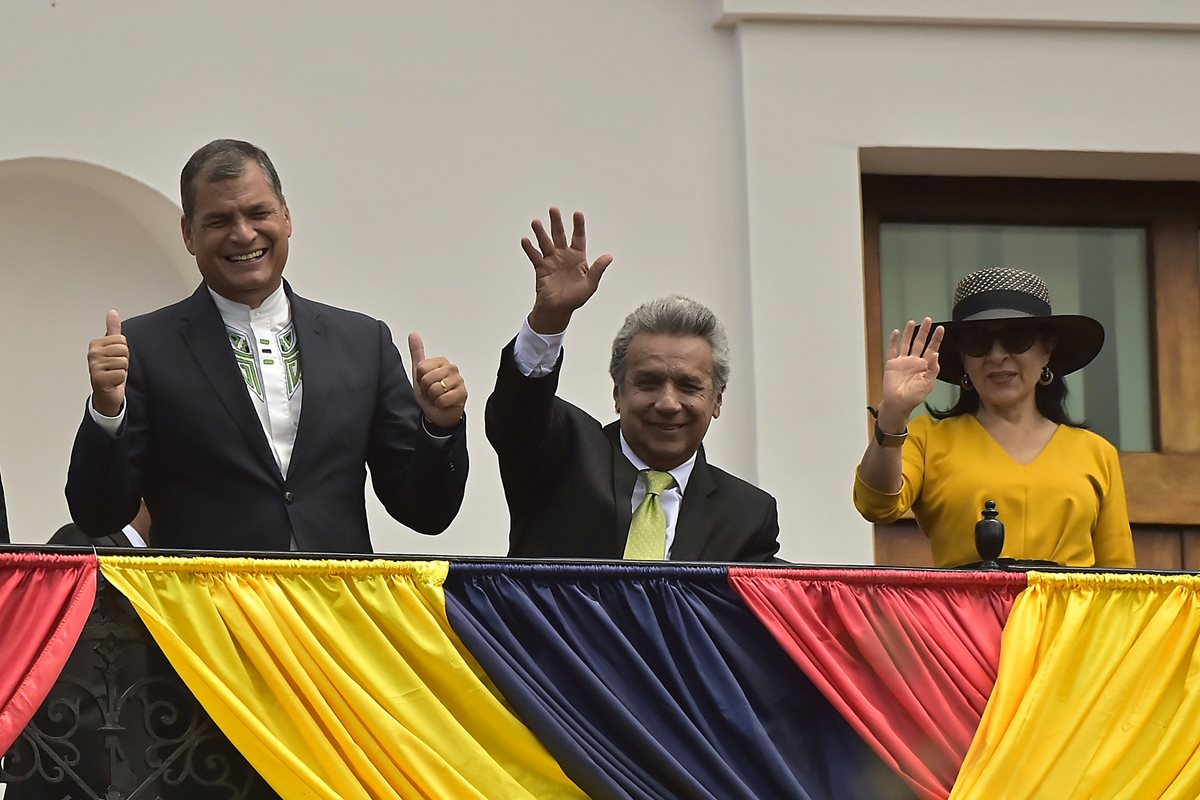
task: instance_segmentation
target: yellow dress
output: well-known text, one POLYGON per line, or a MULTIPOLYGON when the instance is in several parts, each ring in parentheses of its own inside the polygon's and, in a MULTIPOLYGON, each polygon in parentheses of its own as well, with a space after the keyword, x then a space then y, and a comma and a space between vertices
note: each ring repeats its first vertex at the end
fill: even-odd
POLYGON ((1060 424, 1042 452, 1028 464, 1019 464, 1002 448, 973 415, 965 414, 938 422, 927 416, 912 420, 902 454, 902 487, 894 495, 869 488, 856 473, 853 498, 858 511, 871 522, 892 523, 910 508, 931 543, 935 566, 944 567, 980 561, 974 542, 974 527, 986 500, 993 499, 1005 528, 1004 557, 1050 560, 1072 566, 1134 567, 1134 554, 1124 486, 1116 449, 1102 437, 1085 430, 1060 424))

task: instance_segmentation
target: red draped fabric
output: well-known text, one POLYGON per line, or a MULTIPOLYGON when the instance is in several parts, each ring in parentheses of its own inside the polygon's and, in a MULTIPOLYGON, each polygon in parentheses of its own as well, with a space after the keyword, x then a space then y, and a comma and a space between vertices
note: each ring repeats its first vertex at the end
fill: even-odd
POLYGON ((38 709, 56 680, 79 637, 94 604, 98 568, 96 555, 67 556, 30 553, 0 553, 0 668, 0 754, 7 751, 38 709))
POLYGON ((925 798, 947 798, 972 740, 996 678, 1002 630, 1014 599, 1026 586, 1025 574, 887 570, 827 570, 730 568, 731 585, 807 675, 860 734, 925 798))

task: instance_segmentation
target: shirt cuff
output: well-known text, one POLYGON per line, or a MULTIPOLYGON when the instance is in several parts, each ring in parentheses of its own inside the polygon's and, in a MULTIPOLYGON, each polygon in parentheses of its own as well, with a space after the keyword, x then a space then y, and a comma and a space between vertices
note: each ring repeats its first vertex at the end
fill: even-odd
POLYGON ((438 449, 443 448, 450 442, 457 430, 458 426, 445 433, 446 429, 434 426, 421 414, 421 425, 426 435, 438 449), (432 428, 437 429, 435 433, 432 428))
POLYGON ((114 417, 109 417, 102 414, 95 409, 92 400, 92 396, 89 395, 87 406, 89 414, 94 422, 111 438, 116 438, 120 431, 121 426, 125 418, 125 405, 123 404, 118 414, 114 417))
POLYGON ((138 532, 137 530, 130 525, 126 525, 122 531, 130 542, 132 546, 144 548, 148 546, 146 542, 138 532))
POLYGON ((565 331, 555 334, 541 334, 533 330, 526 319, 516 337, 513 352, 515 364, 521 373, 527 377, 541 377, 551 373, 558 361, 562 351, 562 344, 565 337, 565 331))

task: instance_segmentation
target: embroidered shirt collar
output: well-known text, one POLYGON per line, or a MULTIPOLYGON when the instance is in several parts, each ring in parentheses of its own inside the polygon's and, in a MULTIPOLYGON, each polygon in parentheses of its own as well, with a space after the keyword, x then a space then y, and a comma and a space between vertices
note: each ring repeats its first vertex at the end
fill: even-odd
POLYGON ((236 322, 248 323, 252 321, 261 324, 265 323, 272 328, 284 325, 290 321, 290 305, 282 284, 273 292, 256 308, 252 309, 246 305, 229 300, 207 287, 222 318, 228 324, 236 322))

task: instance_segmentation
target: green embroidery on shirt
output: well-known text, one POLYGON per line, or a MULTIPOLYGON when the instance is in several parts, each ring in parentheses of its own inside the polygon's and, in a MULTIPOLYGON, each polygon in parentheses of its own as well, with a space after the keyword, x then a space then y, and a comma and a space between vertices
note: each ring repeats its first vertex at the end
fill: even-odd
POLYGON ((298 343, 293 324, 289 324, 278 336, 279 349, 285 365, 287 394, 290 399, 302 383, 302 374, 298 347, 298 343))
POLYGON ((265 389, 262 377, 252 349, 250 340, 245 335, 233 328, 227 327, 227 334, 239 369, 247 386, 260 400, 265 402, 265 389))

